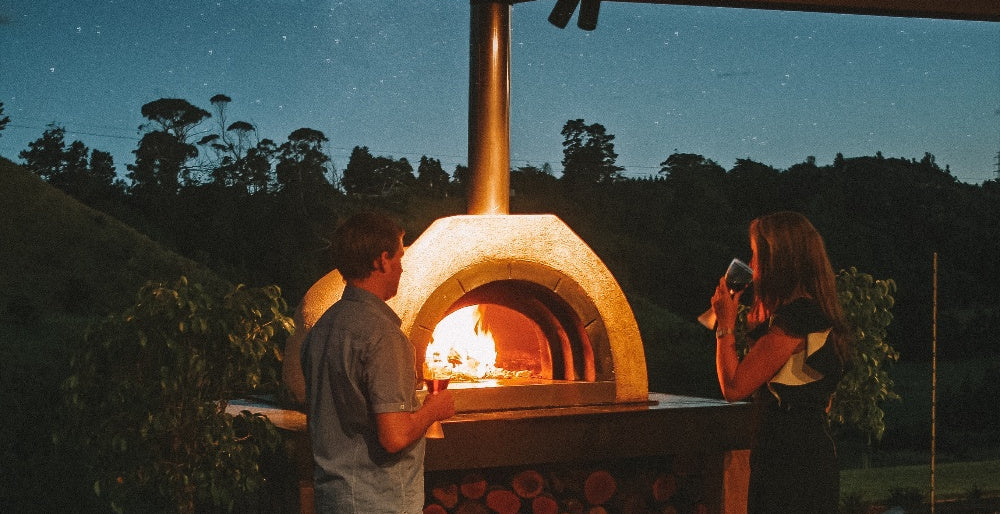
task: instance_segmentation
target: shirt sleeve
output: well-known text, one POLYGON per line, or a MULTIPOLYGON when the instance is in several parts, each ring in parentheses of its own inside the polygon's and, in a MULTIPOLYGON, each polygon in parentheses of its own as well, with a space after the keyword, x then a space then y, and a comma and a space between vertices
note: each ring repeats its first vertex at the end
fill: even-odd
POLYGON ((412 345, 403 334, 386 333, 373 342, 366 369, 366 377, 368 382, 372 412, 376 414, 395 412, 411 412, 417 407, 415 397, 415 359, 412 345))

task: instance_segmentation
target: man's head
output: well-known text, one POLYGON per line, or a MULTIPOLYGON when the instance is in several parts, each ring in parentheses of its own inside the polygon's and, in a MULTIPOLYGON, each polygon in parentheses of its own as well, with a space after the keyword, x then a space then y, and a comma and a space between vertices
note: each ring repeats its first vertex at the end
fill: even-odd
POLYGON ((335 232, 333 246, 335 265, 347 282, 367 281, 378 287, 379 291, 372 291, 387 299, 395 295, 402 269, 400 263, 403 254, 402 239, 404 231, 396 222, 381 214, 374 212, 363 212, 355 215, 344 222, 335 232))

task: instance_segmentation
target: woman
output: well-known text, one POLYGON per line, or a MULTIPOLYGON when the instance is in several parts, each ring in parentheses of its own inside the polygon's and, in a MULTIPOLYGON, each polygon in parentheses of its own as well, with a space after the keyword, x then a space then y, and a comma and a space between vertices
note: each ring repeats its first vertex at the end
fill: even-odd
POLYGON ((737 355, 734 333, 739 295, 731 295, 722 278, 711 301, 718 319, 716 359, 718 378, 724 398, 728 401, 742 400, 754 393, 760 413, 750 460, 748 513, 837 513, 839 494, 839 470, 834 442, 831 436, 826 413, 847 359, 849 343, 835 289, 835 279, 821 236, 803 215, 791 212, 780 212, 753 220, 749 226, 755 298, 748 314, 750 350, 741 361, 737 355))

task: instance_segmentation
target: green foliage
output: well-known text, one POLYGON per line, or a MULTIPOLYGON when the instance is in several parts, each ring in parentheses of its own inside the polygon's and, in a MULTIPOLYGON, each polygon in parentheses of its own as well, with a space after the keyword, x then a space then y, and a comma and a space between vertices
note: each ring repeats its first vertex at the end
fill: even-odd
POLYGON ((891 311, 897 284, 891 279, 879 280, 852 267, 839 273, 837 277, 837 290, 847 323, 853 332, 853 354, 845 375, 838 386, 830 412, 830 418, 833 423, 855 428, 879 440, 885 430, 884 412, 881 405, 886 401, 900 399, 893 389, 893 382, 889 375, 888 365, 899 359, 899 354, 887 341, 887 329, 893 318, 891 311))
POLYGON ((55 437, 69 449, 79 449, 83 458, 90 462, 94 492, 117 512, 158 510, 168 506, 170 511, 191 512, 207 507, 231 511, 262 486, 261 455, 276 450, 281 440, 274 426, 266 418, 244 411, 236 416, 226 413, 227 399, 275 386, 280 374, 277 366, 284 337, 294 329, 278 287, 252 288, 237 286, 222 297, 207 293, 203 287, 182 277, 173 285, 149 282, 139 291, 136 304, 91 326, 85 342, 73 356, 70 376, 62 383, 67 418, 55 437))

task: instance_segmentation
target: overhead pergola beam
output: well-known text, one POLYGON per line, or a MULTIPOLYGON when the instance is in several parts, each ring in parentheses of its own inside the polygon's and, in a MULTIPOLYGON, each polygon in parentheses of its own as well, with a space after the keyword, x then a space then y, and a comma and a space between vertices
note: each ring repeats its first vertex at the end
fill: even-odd
POLYGON ((935 18, 980 21, 1000 21, 1000 0, 726 0, 718 1, 704 0, 700 1, 652 0, 602 0, 621 2, 743 8, 872 15, 906 17, 935 18))

